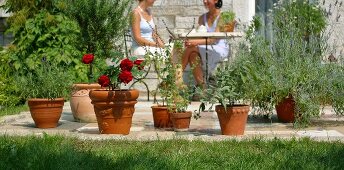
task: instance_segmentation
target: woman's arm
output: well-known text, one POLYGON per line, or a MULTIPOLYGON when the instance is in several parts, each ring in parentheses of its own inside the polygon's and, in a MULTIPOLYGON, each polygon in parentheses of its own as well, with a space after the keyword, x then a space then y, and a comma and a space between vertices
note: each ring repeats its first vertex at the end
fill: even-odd
POLYGON ((159 47, 163 48, 164 47, 164 43, 160 36, 158 35, 156 29, 154 29, 152 35, 153 39, 158 46, 159 47))
POLYGON ((136 10, 135 9, 132 13, 132 18, 131 22, 133 37, 136 42, 141 46, 160 46, 155 42, 149 41, 141 37, 140 29, 140 25, 141 19, 139 12, 136 10))
MULTIPOLYGON (((208 38, 207 43, 205 39, 194 39, 192 40, 186 40, 185 43, 186 46, 191 46, 206 45, 206 44, 211 45, 215 44, 220 40, 216 39, 209 39, 208 38)), ((205 24, 203 20, 203 15, 206 15, 204 14, 200 16, 198 22, 199 25, 205 25, 205 24)), ((220 32, 218 26, 218 24, 215 31, 216 32, 220 32)))

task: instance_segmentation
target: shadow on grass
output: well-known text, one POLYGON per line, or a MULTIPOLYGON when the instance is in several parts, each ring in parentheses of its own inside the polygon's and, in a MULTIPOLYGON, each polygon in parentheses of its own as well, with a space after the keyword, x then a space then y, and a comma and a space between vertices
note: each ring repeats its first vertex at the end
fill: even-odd
MULTIPOLYGON (((137 152, 129 152, 123 151, 116 153, 111 153, 117 149, 109 148, 110 151, 98 149, 96 145, 91 146, 86 143, 60 137, 48 137, 44 136, 43 138, 33 137, 19 137, 15 138, 9 137, 1 137, 0 144, 0 169, 84 169, 145 169, 149 168, 156 169, 176 169, 171 167, 169 160, 159 156, 160 155, 155 155, 143 149, 137 152)), ((104 149, 104 146, 99 145, 99 147, 104 149)))

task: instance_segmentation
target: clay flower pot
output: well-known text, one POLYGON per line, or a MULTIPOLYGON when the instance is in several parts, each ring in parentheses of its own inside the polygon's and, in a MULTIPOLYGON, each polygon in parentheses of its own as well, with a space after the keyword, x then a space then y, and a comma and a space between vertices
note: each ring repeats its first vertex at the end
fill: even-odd
POLYGON ((88 122, 86 123, 93 122, 97 122, 95 113, 93 105, 91 104, 91 100, 89 96, 89 94, 90 90, 95 89, 99 89, 102 87, 97 83, 93 83, 91 84, 74 84, 73 87, 73 91, 71 95, 70 102, 71 109, 74 117, 75 121, 80 122, 88 122))
POLYGON ((225 111, 225 107, 221 105, 217 105, 215 108, 215 112, 216 111, 218 116, 221 129, 222 135, 233 135, 235 136, 244 134, 246 124, 248 115, 250 108, 248 105, 236 105, 227 107, 225 111))
POLYGON ((28 107, 29 105, 31 115, 35 123, 36 127, 41 128, 53 128, 57 127, 58 122, 61 116, 64 104, 64 98, 46 99, 33 98, 28 100, 28 107))
POLYGON ((170 116, 170 112, 169 114, 167 106, 154 106, 150 107, 152 108, 154 124, 154 127, 159 128, 169 128, 173 127, 172 120, 171 122, 170 116))
POLYGON ((94 105, 94 109, 96 116, 100 134, 121 134, 125 135, 129 134, 132 122, 132 117, 135 110, 135 104, 137 103, 137 99, 139 95, 139 91, 135 89, 129 90, 116 90, 112 91, 104 90, 91 90, 89 94, 92 101, 91 103, 94 105))
POLYGON ((278 116, 279 121, 286 123, 293 123, 295 120, 294 112, 295 108, 295 102, 293 98, 291 97, 287 97, 289 98, 285 98, 277 105, 276 106, 277 118, 278 116))
POLYGON ((233 32, 235 27, 236 21, 232 21, 232 22, 226 24, 222 26, 220 26, 221 33, 222 32, 233 32))
POLYGON ((180 112, 174 113, 176 112, 171 113, 171 118, 173 125, 174 130, 177 131, 187 131, 189 129, 192 113, 191 111, 187 111, 185 112, 180 112))

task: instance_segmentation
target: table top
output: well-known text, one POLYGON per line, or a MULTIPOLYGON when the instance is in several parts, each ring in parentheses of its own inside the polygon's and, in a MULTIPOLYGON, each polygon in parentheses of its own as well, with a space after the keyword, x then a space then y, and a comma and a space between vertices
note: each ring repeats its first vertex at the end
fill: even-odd
POLYGON ((237 37, 241 37, 245 34, 242 32, 209 32, 203 33, 198 32, 194 33, 190 33, 188 34, 186 33, 178 34, 178 37, 181 39, 192 38, 196 39, 197 38, 214 38, 227 39, 237 37))

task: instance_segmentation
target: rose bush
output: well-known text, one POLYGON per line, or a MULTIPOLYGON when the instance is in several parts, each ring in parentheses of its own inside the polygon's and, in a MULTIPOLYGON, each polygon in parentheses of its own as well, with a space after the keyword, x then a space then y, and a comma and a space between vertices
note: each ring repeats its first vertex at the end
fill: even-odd
POLYGON ((138 59, 137 60, 135 56, 130 58, 126 58, 122 60, 121 60, 117 58, 112 59, 111 64, 109 64, 108 68, 105 73, 98 78, 98 84, 99 84, 103 87, 109 87, 110 90, 119 89, 120 89, 120 84, 123 83, 126 85, 132 81, 136 76, 140 76, 144 67, 144 65, 143 60, 138 59))
POLYGON ((93 77, 92 63, 94 59, 94 55, 92 54, 85 54, 84 56, 83 54, 82 61, 83 63, 88 65, 89 67, 89 71, 87 75, 88 76, 88 80, 90 83, 93 77))

